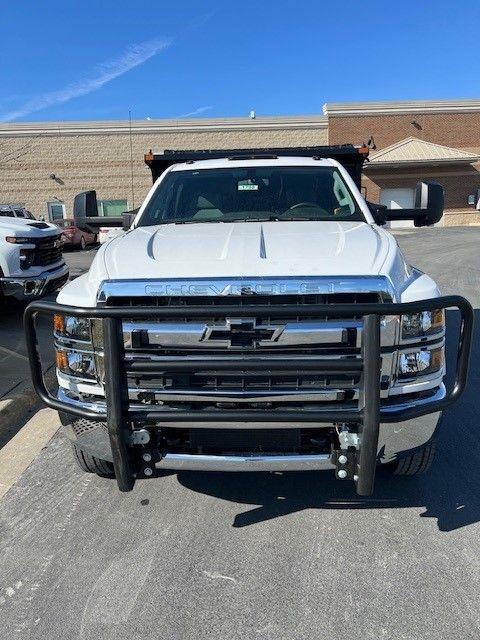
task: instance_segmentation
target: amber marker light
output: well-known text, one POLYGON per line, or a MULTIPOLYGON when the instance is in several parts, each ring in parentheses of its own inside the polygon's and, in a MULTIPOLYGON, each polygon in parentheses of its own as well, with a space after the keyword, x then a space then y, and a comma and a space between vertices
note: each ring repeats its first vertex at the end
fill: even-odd
POLYGON ((65 331, 64 317, 60 315, 54 315, 54 321, 53 319, 54 326, 54 330, 56 333, 63 334, 65 331))

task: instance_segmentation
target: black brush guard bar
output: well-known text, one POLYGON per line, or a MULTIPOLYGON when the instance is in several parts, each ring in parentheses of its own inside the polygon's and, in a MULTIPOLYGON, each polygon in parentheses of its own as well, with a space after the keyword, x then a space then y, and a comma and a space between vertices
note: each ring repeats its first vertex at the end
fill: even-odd
POLYGON ((131 421, 139 421, 154 428, 158 422, 258 422, 271 423, 294 420, 299 423, 358 423, 360 446, 357 458, 357 493, 369 496, 373 491, 380 422, 398 422, 445 409, 459 398, 466 385, 473 328, 473 309, 465 298, 458 296, 447 296, 405 303, 287 305, 253 305, 233 308, 227 304, 214 307, 216 317, 267 317, 363 317, 361 357, 345 358, 341 360, 293 358, 275 362, 274 369, 283 371, 306 370, 322 373, 339 372, 361 375, 358 409, 333 409, 300 411, 256 409, 216 410, 165 410, 137 411, 130 407, 128 395, 128 375, 150 376, 168 371, 194 371, 216 370, 269 372, 272 368, 272 360, 234 355, 227 361, 197 358, 194 362, 180 358, 167 362, 130 362, 125 359, 122 325, 124 319, 198 318, 205 315, 205 307, 197 306, 140 307, 103 307, 91 308, 73 307, 45 301, 33 302, 26 308, 24 318, 27 346, 33 383, 36 392, 47 406, 88 419, 101 420, 106 417, 93 410, 71 406, 51 395, 45 385, 37 343, 35 319, 39 315, 65 314, 71 316, 102 319, 103 323, 107 424, 118 487, 123 491, 131 491, 135 481, 128 441, 131 421), (381 370, 380 321, 382 316, 397 316, 444 308, 458 308, 461 318, 454 383, 443 399, 393 412, 381 410, 380 402, 380 374, 381 370))

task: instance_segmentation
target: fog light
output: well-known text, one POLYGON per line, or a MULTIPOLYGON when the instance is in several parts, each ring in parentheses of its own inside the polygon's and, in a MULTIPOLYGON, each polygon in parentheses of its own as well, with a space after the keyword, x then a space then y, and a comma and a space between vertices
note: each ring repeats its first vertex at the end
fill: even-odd
POLYGON ((96 379, 96 372, 94 358, 93 354, 89 354, 74 352, 56 351, 56 364, 58 369, 64 373, 81 377, 96 379))
POLYGON ((20 265, 21 269, 27 269, 33 264, 34 260, 34 253, 32 250, 28 249, 21 249, 20 252, 20 265))
POLYGON ((71 316, 66 316, 54 315, 54 329, 57 334, 75 339, 86 341, 90 341, 90 319, 71 316))
POLYGON ((414 351, 400 354, 398 369, 398 378, 410 378, 419 375, 424 375, 437 372, 442 369, 444 361, 444 355, 443 348, 438 349, 414 351))

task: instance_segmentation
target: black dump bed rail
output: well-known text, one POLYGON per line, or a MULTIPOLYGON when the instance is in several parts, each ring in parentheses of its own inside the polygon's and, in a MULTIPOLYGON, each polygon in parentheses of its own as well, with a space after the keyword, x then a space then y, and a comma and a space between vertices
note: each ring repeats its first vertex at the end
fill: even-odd
MULTIPOLYGON (((360 190, 361 184, 361 178, 363 165, 368 156, 369 150, 367 146, 356 146, 347 144, 335 146, 316 146, 285 148, 230 149, 206 150, 166 150, 160 153, 156 153, 150 150, 144 157, 146 163, 151 170, 153 182, 157 180, 167 168, 174 164, 183 163, 192 163, 199 160, 227 158, 231 160, 258 159, 269 159, 285 156, 307 157, 316 159, 329 158, 336 160, 345 167, 360 190)), ((101 226, 106 227, 121 227, 127 223, 128 229, 138 209, 126 212, 121 217, 99 216, 95 191, 90 190, 78 194, 75 198, 73 215, 78 227, 93 233, 101 226)))
POLYGON ((351 144, 344 145, 295 147, 291 148, 286 147, 278 148, 274 147, 262 148, 203 150, 166 150, 161 153, 150 151, 145 155, 145 162, 151 168, 153 183, 170 166, 177 163, 192 162, 200 160, 227 158, 232 160, 253 159, 270 159, 282 156, 307 157, 320 159, 331 158, 341 163, 347 170, 360 190, 361 175, 364 162, 368 156, 369 150, 367 146, 355 146, 351 144))
MULTIPOLYGON (((460 296, 447 296, 417 302, 397 303, 313 304, 306 305, 286 304, 276 308, 269 305, 250 305, 235 309, 236 316, 266 318, 281 313, 281 317, 297 317, 317 315, 325 318, 362 317, 363 324, 361 356, 334 360, 323 358, 308 361, 308 367, 321 375, 333 369, 350 374, 360 374, 360 399, 353 408, 340 409, 334 407, 294 412, 294 420, 300 423, 336 424, 351 423, 358 425, 360 445, 354 461, 357 492, 361 495, 372 494, 377 458, 379 423, 398 422, 442 410, 457 400, 465 388, 473 328, 473 310, 468 301, 460 296), (401 409, 393 413, 382 409, 380 398, 380 324, 382 316, 394 316, 450 307, 459 309, 461 319, 454 384, 443 399, 401 409)), ((131 490, 135 481, 135 461, 129 438, 133 428, 140 426, 156 429, 179 422, 254 422, 273 423, 291 419, 293 411, 269 409, 186 410, 148 406, 143 411, 131 406, 128 396, 128 378, 133 375, 140 379, 144 376, 163 376, 167 370, 183 371, 193 365, 180 356, 154 362, 133 362, 126 359, 121 322, 127 319, 150 319, 199 318, 206 312, 203 306, 111 307, 83 308, 42 301, 30 304, 25 311, 25 326, 30 365, 35 390, 46 405, 52 408, 89 419, 105 420, 105 416, 98 413, 94 408, 75 407, 52 396, 45 386, 37 343, 36 316, 43 315, 65 314, 86 318, 101 318, 103 323, 103 344, 105 359, 105 387, 107 424, 117 482, 122 492, 131 490)), ((193 368, 197 372, 224 367, 233 372, 244 371, 252 367, 257 371, 266 371, 272 367, 271 360, 239 355, 228 358, 228 362, 197 358, 193 368)), ((281 366, 282 371, 303 369, 307 366, 305 358, 286 360, 281 366)), ((216 317, 228 317, 231 313, 231 305, 218 305, 215 309, 216 317)))

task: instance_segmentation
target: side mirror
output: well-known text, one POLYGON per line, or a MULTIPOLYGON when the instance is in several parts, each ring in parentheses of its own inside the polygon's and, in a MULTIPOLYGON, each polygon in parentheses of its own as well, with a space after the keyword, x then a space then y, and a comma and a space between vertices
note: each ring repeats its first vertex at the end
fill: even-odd
POLYGON ((95 189, 77 194, 74 199, 73 210, 73 214, 75 221, 77 218, 96 217, 98 216, 97 198, 95 189))
POLYGON ((98 211, 96 193, 95 189, 77 194, 74 199, 73 210, 73 218, 77 227, 87 232, 92 232, 90 225, 88 223, 90 218, 98 218, 98 211))
POLYGON ((129 212, 123 214, 123 230, 126 231, 130 230, 131 227, 134 221, 136 216, 136 212, 129 212))
MULTIPOLYGON (((387 221, 402 220, 413 220, 415 227, 430 226, 440 221, 443 215, 444 205, 444 190, 441 184, 433 182, 421 182, 417 184, 415 192, 415 208, 411 209, 386 209, 376 212, 380 222, 378 222, 373 211, 372 214, 377 224, 383 224, 387 221)), ((376 207, 382 206, 380 205, 373 205, 376 207)))
POLYGON ((382 226, 386 224, 387 206, 383 205, 366 201, 369 209, 376 224, 382 226))
POLYGON ((418 212, 416 218, 414 218, 414 223, 416 227, 425 226, 430 226, 440 221, 443 215, 444 207, 444 190, 441 184, 431 182, 422 182, 417 184, 415 195, 415 208, 418 212))
POLYGON ((100 227, 112 228, 113 227, 120 227, 124 224, 122 216, 115 217, 99 216, 98 211, 97 199, 95 189, 77 194, 74 199, 73 214, 75 225, 80 229, 90 233, 96 234, 100 227))

